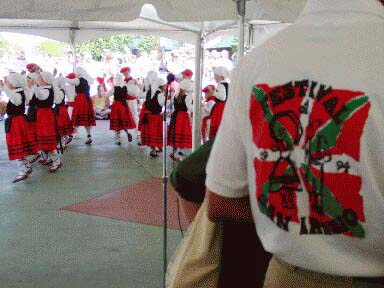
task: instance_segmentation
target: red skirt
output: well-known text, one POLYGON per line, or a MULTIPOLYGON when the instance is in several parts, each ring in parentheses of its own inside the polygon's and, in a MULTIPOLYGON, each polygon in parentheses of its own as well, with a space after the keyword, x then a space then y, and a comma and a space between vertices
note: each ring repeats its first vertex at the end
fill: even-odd
POLYGON ((219 128, 222 118, 225 106, 225 102, 218 102, 220 103, 216 103, 211 114, 211 119, 209 135, 209 139, 211 139, 215 137, 219 128))
POLYGON ((74 129, 72 123, 72 121, 70 120, 67 107, 63 105, 62 104, 59 108, 58 114, 57 117, 57 124, 60 137, 68 136, 74 133, 74 129))
POLYGON ((137 128, 133 118, 131 113, 127 105, 123 106, 125 105, 120 101, 117 101, 112 104, 110 116, 110 130, 124 130, 137 128))
POLYGON ((35 139, 34 135, 30 128, 29 124, 23 115, 22 115, 12 117, 10 130, 6 134, 6 144, 7 142, 9 160, 17 160, 27 156, 35 154, 37 150, 35 139))
POLYGON ((205 138, 206 139, 208 135, 207 136, 208 121, 210 121, 210 116, 205 116, 204 118, 203 116, 202 123, 201 131, 202 135, 202 138, 205 142, 205 138))
POLYGON ((37 141, 36 136, 36 121, 28 121, 29 128, 31 132, 33 135, 35 142, 37 142, 36 139, 37 141))
POLYGON ((153 114, 147 111, 143 117, 141 133, 141 140, 142 144, 150 147, 154 147, 161 148, 163 145, 163 129, 162 116, 153 114))
POLYGON ((174 112, 171 117, 171 121, 169 126, 167 138, 168 145, 173 147, 182 149, 187 148, 192 148, 192 131, 190 119, 188 113, 184 111, 179 111, 178 113, 174 112))
POLYGON ((93 106, 91 99, 84 94, 80 93, 76 95, 75 100, 73 104, 72 121, 73 126, 77 127, 80 126, 96 126, 95 115, 94 109, 93 106))
POLYGON ((49 108, 38 108, 37 111, 36 129, 37 149, 39 150, 52 151, 57 149, 57 145, 58 143, 57 139, 56 126, 56 121, 53 109, 49 108))
POLYGON ((140 131, 141 133, 143 125, 142 122, 144 115, 146 110, 144 105, 143 103, 139 116, 138 131, 140 131))

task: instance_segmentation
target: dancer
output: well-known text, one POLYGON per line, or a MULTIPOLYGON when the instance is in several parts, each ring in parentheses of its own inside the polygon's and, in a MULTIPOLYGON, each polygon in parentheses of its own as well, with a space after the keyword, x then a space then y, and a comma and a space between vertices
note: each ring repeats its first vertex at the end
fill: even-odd
POLYGON ((65 90, 63 89, 65 84, 65 78, 60 75, 57 79, 58 89, 59 87, 57 98, 55 94, 55 113, 57 121, 57 126, 59 134, 62 144, 64 150, 67 145, 71 142, 73 138, 72 134, 74 133, 74 129, 68 113, 68 109, 65 100, 65 90))
MULTIPOLYGON (((29 88, 31 91, 32 96, 30 101, 25 103, 28 107, 26 116, 32 133, 33 133, 36 143, 36 121, 37 105, 37 101, 38 101, 34 92, 33 91, 36 86, 37 76, 38 74, 34 71, 41 71, 35 67, 39 67, 35 64, 29 64, 26 66, 28 71, 33 71, 28 74, 27 79, 27 84, 29 88)), ((32 164, 38 160, 40 161, 38 162, 44 162, 48 159, 48 155, 46 154, 42 151, 37 151, 36 154, 28 158, 31 164, 32 164)))
POLYGON ((202 137, 203 143, 204 143, 210 140, 209 135, 211 119, 211 112, 213 108, 216 103, 214 93, 216 89, 217 88, 213 85, 208 85, 201 91, 205 93, 205 98, 203 104, 203 109, 202 132, 202 137))
POLYGON ((52 173, 60 169, 63 165, 58 154, 57 147, 60 141, 60 137, 58 131, 57 122, 52 108, 55 100, 58 101, 59 93, 60 92, 55 82, 53 75, 49 72, 44 71, 42 72, 38 72, 37 81, 38 86, 34 88, 37 99, 36 132, 37 148, 48 154, 48 159, 42 164, 47 165, 52 163, 52 167, 48 171, 52 173))
POLYGON ((163 93, 163 89, 166 84, 164 80, 158 78, 156 79, 151 79, 150 89, 146 93, 146 99, 143 105, 145 110, 142 120, 141 137, 142 144, 151 148, 150 155, 152 157, 157 157, 160 152, 162 151, 161 147, 163 146, 163 126, 161 112, 162 114, 162 107, 164 106, 165 98, 163 93))
POLYGON ((137 84, 137 81, 135 80, 130 76, 131 70, 129 67, 123 67, 120 71, 120 73, 122 73, 124 77, 124 81, 127 88, 127 94, 128 92, 127 101, 128 107, 131 113, 134 120, 136 126, 135 131, 137 135, 137 130, 139 119, 138 108, 137 103, 138 105, 138 97, 140 97, 140 89, 137 84))
POLYGON ((5 124, 6 140, 8 151, 9 160, 17 160, 18 174, 12 181, 14 183, 21 181, 27 178, 32 171, 29 161, 25 158, 36 153, 36 145, 34 136, 24 115, 26 102, 31 99, 31 93, 27 85, 26 79, 20 73, 12 73, 6 78, 4 83, 1 79, 0 82, 0 86, 9 98, 6 109, 8 117, 5 124))
MULTIPOLYGON (((158 75, 156 71, 150 70, 152 71, 148 71, 147 76, 144 80, 143 91, 140 96, 145 99, 147 98, 147 94, 150 89, 150 84, 158 78, 158 75)), ((144 102, 141 106, 141 108, 139 116, 138 131, 140 134, 140 141, 137 143, 139 147, 144 145, 141 140, 142 139, 142 135, 143 121, 146 109, 145 106, 145 101, 147 100, 144 100, 144 102)))
POLYGON ((74 100, 74 104, 72 115, 72 123, 76 130, 80 126, 84 126, 87 133, 87 139, 85 143, 87 145, 92 144, 91 127, 96 126, 95 115, 94 109, 92 103, 90 96, 90 86, 93 82, 93 80, 87 72, 81 67, 77 67, 75 70, 75 73, 69 74, 66 82, 70 84, 75 86, 76 95, 74 100))
POLYGON ((214 72, 214 79, 218 84, 216 90, 214 94, 216 103, 211 110, 211 119, 209 135, 209 139, 212 139, 216 135, 219 128, 227 99, 228 93, 229 84, 226 80, 229 76, 229 71, 225 67, 221 66, 215 68, 213 72, 214 72))
POLYGON ((173 98, 174 113, 172 113, 168 131, 168 145, 173 146, 173 151, 170 155, 171 159, 177 162, 180 162, 184 153, 183 149, 188 149, 192 148, 192 137, 191 120, 188 112, 192 112, 193 108, 192 103, 192 98, 189 93, 191 87, 191 82, 187 80, 182 80, 180 83, 180 90, 176 97, 173 98))
POLYGON ((132 135, 128 131, 128 129, 132 129, 136 128, 136 125, 127 104, 127 88, 121 75, 117 75, 115 85, 113 89, 114 103, 113 101, 110 117, 110 130, 115 130, 115 142, 117 145, 121 145, 121 140, 120 135, 122 130, 127 134, 128 142, 132 142, 132 135))

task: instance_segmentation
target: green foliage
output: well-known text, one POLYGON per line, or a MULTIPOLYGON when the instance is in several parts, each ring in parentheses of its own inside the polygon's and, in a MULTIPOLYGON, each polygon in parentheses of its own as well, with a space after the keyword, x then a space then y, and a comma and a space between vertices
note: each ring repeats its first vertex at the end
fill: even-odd
POLYGON ((128 48, 132 46, 135 39, 138 39, 137 49, 142 52, 143 51, 150 51, 154 49, 158 44, 159 38, 154 36, 136 36, 128 34, 122 35, 116 35, 108 37, 104 37, 93 39, 84 43, 76 44, 76 49, 79 53, 90 52, 94 60, 100 61, 102 57, 104 50, 108 49, 112 52, 119 52, 124 53, 128 48))
POLYGON ((0 49, 8 49, 10 45, 8 41, 5 39, 3 39, 0 35, 0 49))
POLYGON ((155 36, 148 36, 144 35, 139 37, 139 42, 137 46, 137 47, 140 52, 144 52, 144 51, 148 52, 153 50, 158 46, 159 42, 159 38, 155 36))
POLYGON ((39 46, 40 51, 45 54, 48 54, 55 57, 59 57, 64 55, 64 50, 65 44, 61 42, 47 40, 40 43, 39 46))

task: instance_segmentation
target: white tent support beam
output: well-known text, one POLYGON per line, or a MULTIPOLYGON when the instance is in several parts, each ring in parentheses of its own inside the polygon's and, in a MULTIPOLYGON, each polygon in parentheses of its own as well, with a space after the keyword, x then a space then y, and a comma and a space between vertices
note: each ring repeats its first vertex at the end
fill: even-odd
POLYGON ((254 25, 252 24, 251 23, 248 27, 249 30, 248 35, 248 41, 247 45, 249 50, 251 50, 253 46, 254 40, 254 25))
POLYGON ((195 82, 194 93, 193 118, 193 122, 192 146, 192 151, 195 151, 201 144, 201 114, 202 116, 201 105, 202 100, 201 97, 202 84, 203 62, 204 40, 205 36, 203 31, 196 34, 195 60, 195 82))
POLYGON ((183 26, 177 25, 173 23, 172 24, 164 21, 153 19, 142 16, 141 16, 138 18, 154 23, 168 26, 169 27, 177 29, 177 30, 186 31, 197 33, 200 31, 196 30, 189 28, 183 26))

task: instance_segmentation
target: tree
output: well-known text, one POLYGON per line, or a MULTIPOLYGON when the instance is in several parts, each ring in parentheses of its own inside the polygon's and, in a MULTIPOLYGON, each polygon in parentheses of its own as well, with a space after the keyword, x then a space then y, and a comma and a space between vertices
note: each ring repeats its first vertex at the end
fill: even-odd
POLYGON ((9 47, 10 46, 8 41, 0 36, 0 49, 8 49, 9 47))
POLYGON ((154 50, 159 44, 159 38, 155 36, 149 36, 143 35, 139 37, 139 42, 137 46, 138 50, 141 52, 145 51, 148 52, 154 50))
POLYGON ((55 57, 59 57, 64 55, 64 50, 65 44, 61 42, 55 41, 47 40, 40 43, 39 46, 40 51, 45 54, 48 54, 55 57))
POLYGON ((150 51, 154 49, 158 44, 159 38, 154 36, 136 36, 129 34, 125 34, 121 35, 116 35, 108 37, 104 37, 93 39, 84 43, 76 44, 76 48, 78 52, 82 53, 87 52, 91 53, 94 60, 100 61, 103 53, 105 49, 109 49, 112 52, 119 52, 124 53, 128 47, 132 46, 134 42, 137 42, 137 48, 140 52, 145 51, 150 51))

